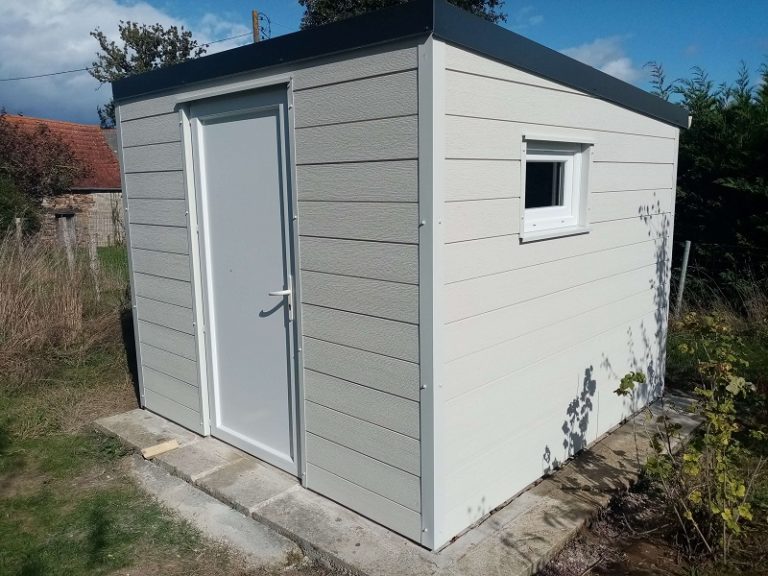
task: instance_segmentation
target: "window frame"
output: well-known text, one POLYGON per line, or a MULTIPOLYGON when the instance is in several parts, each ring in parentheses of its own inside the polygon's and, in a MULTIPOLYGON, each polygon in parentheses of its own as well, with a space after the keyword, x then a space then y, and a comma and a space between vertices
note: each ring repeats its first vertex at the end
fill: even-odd
POLYGON ((586 137, 577 138, 538 134, 524 134, 521 144, 520 238, 522 242, 589 232, 588 220, 589 174, 593 145, 593 139, 586 137), (563 201, 562 205, 525 209, 526 169, 528 161, 533 162, 560 162, 564 163, 562 187, 563 201))

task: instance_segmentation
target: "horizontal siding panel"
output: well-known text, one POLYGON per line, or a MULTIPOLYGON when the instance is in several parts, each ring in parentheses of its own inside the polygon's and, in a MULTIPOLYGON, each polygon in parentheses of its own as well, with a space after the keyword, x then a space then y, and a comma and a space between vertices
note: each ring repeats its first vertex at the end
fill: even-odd
POLYGON ((674 165, 668 164, 624 163, 601 162, 594 162, 591 167, 590 178, 590 192, 612 192, 634 190, 663 189, 674 189, 676 181, 674 165))
POLYGON ((301 235, 391 242, 418 243, 418 206, 414 204, 397 204, 335 202, 300 202, 299 207, 299 229, 301 235))
POLYGON ((184 175, 182 171, 170 171, 168 172, 162 172, 130 173, 125 175, 125 182, 128 199, 135 199, 146 198, 155 199, 177 199, 184 200, 186 196, 185 187, 184 175))
POLYGON ((202 418, 199 412, 182 405, 177 402, 157 393, 150 389, 145 389, 144 394, 145 406, 151 411, 161 415, 166 418, 182 426, 198 433, 202 433, 202 418))
POLYGON ((529 482, 542 474, 544 465, 542 458, 548 445, 555 455, 562 455, 563 442, 571 443, 575 439, 563 430, 573 430, 574 435, 581 436, 581 424, 588 440, 594 441, 599 434, 617 423, 631 411, 631 401, 617 396, 614 392, 622 376, 640 364, 658 369, 660 351, 654 336, 657 327, 653 315, 641 314, 636 321, 565 350, 557 351, 544 359, 521 370, 447 402, 443 414, 446 424, 443 440, 451 449, 449 457, 452 463, 462 467, 473 460, 480 459, 495 446, 526 435, 531 429, 539 428, 539 468, 529 482), (574 403, 582 418, 572 416, 574 403), (585 397, 581 399, 585 378, 588 382, 585 397), (627 331, 632 334, 632 347, 628 347, 627 331), (642 339, 648 337, 647 346, 642 339))
POLYGON ((305 337, 303 347, 303 361, 305 368, 359 384, 416 401, 420 399, 419 382, 419 364, 402 360, 311 338, 305 337))
POLYGON ((353 80, 365 77, 387 74, 417 67, 417 51, 414 46, 398 47, 391 45, 384 47, 378 47, 371 50, 360 50, 357 56, 353 57, 348 53, 335 57, 323 63, 316 60, 312 62, 305 67, 296 71, 294 77, 294 91, 298 91, 317 86, 353 80))
POLYGON ((133 101, 120 103, 119 108, 120 123, 130 120, 169 113, 173 112, 176 105, 177 96, 173 94, 150 97, 143 96, 133 101))
POLYGON ((443 239, 445 243, 459 242, 481 238, 514 234, 519 231, 519 215, 520 203, 519 199, 504 199, 502 200, 488 200, 446 203, 443 208, 443 239))
POLYGON ((446 74, 446 95, 445 110, 446 114, 499 119, 509 121, 592 130, 607 130, 632 134, 640 134, 675 139, 677 128, 597 98, 510 82, 448 70, 446 74))
MULTIPOLYGON (((491 382, 498 380, 539 361, 560 350, 564 350, 607 331, 621 327, 625 329, 630 322, 658 308, 658 293, 650 289, 640 291, 627 297, 617 298, 606 298, 604 305, 563 319, 539 328, 533 331, 509 330, 508 335, 521 334, 508 340, 505 335, 498 336, 496 345, 486 346, 492 339, 477 343, 467 340, 464 345, 456 341, 455 334, 444 333, 453 350, 461 350, 456 359, 446 362, 444 372, 444 392, 446 401, 460 396, 491 382)), ((626 332, 622 336, 626 342, 626 332)))
POLYGON ((447 44, 445 50, 445 65, 447 69, 465 72, 512 82, 529 84, 546 88, 579 94, 582 92, 528 73, 508 65, 473 53, 458 47, 447 44))
POLYGON ((305 418, 307 431, 415 475, 420 474, 420 444, 418 440, 382 427, 308 401, 305 406, 305 418))
POLYGON ((365 455, 307 432, 306 439, 306 450, 307 462, 322 467, 355 484, 417 512, 420 510, 420 478, 365 455))
POLYGON ((542 126, 491 118, 480 118, 448 115, 446 119, 446 157, 451 158, 476 158, 517 160, 521 158, 521 145, 524 132, 545 138, 547 134, 551 134, 556 138, 572 138, 575 143, 587 136, 595 141, 592 147, 592 160, 596 162, 633 162, 670 164, 674 162, 676 141, 672 139, 620 133, 569 129, 559 126, 542 126))
POLYGON ((187 281, 181 281, 138 273, 134 273, 134 286, 137 295, 167 303, 190 308, 192 307, 192 294, 191 283, 187 281))
POLYGON ((181 138, 180 119, 178 112, 171 112, 166 114, 145 118, 122 121, 121 128, 122 144, 124 148, 152 144, 172 142, 179 142, 181 138))
POLYGON ((619 192, 608 192, 592 195, 591 198, 589 218, 591 222, 599 222, 657 215, 663 213, 670 213, 674 207, 674 191, 669 189, 661 190, 643 190, 619 192))
POLYGON ((174 401, 187 408, 196 412, 200 412, 200 391, 197 387, 155 370, 143 364, 142 372, 143 376, 143 385, 145 390, 152 390, 174 401))
POLYGON ((138 316, 140 320, 144 320, 148 322, 192 335, 195 333, 195 317, 192 309, 145 298, 138 296, 136 303, 138 316))
MULTIPOLYGON (((199 387, 197 362, 189 359, 152 346, 144 343, 141 350, 141 359, 144 366, 174 378, 194 387, 199 387)), ((160 388, 154 388, 158 391, 162 391, 160 388)))
POLYGON ((307 464, 307 487, 407 537, 415 541, 419 541, 421 530, 421 519, 420 514, 333 474, 312 464, 307 464))
POLYGON ((520 198, 521 168, 520 160, 483 160, 449 159, 444 162, 445 170, 445 180, 443 184, 445 202, 473 200, 482 200, 512 198, 520 198))
POLYGON ((132 224, 130 227, 130 240, 132 248, 162 251, 181 254, 189 254, 189 247, 188 231, 186 228, 174 227, 167 227, 147 225, 138 225, 132 224))
POLYGON ((158 199, 129 199, 128 204, 128 211, 129 223, 136 224, 156 225, 174 227, 187 227, 186 203, 184 200, 158 199))
POLYGON ((417 116, 409 116, 309 128, 297 129, 295 133, 297 156, 297 164, 308 164, 408 159, 417 158, 418 126, 417 116))
POLYGON ((346 276, 304 271, 302 275, 302 301, 306 303, 410 323, 418 323, 418 286, 346 276))
POLYGON ((413 362, 418 362, 419 355, 418 338, 418 326, 405 323, 304 304, 302 312, 303 335, 319 339, 413 362))
POLYGON ((139 322, 139 336, 140 342, 159 348, 195 361, 197 360, 196 342, 194 336, 159 325, 154 324, 141 320, 139 322))
POLYGON ((351 122, 397 116, 413 115, 417 113, 417 74, 416 70, 395 73, 328 85, 309 90, 297 91, 294 95, 294 107, 297 128, 327 124, 351 122))
POLYGON ((327 238, 318 238, 306 236, 300 238, 300 257, 302 270, 315 271, 414 284, 418 284, 418 245, 412 245, 327 238))
POLYGON ((445 287, 443 302, 443 317, 447 323, 489 312, 527 300, 562 290, 655 263, 665 258, 666 241, 659 239, 543 264, 496 275, 450 284, 445 287))
POLYGON ((446 284, 513 270, 525 267, 600 251, 653 239, 670 232, 672 223, 672 215, 661 215, 648 218, 637 218, 614 222, 596 223, 588 234, 551 239, 541 242, 521 243, 518 235, 483 239, 446 245, 443 250, 442 261, 444 280, 446 284))
POLYGON ((185 281, 190 281, 190 260, 188 255, 140 249, 134 249, 132 253, 132 263, 134 272, 142 273, 185 281))
POLYGON ((626 298, 633 294, 655 288, 666 279, 659 277, 657 266, 665 266, 663 261, 620 274, 608 277, 512 305, 490 312, 448 324, 443 331, 445 357, 451 359, 487 348, 555 323, 580 315, 609 303, 626 298))
POLYGON ((304 165, 297 168, 298 197, 300 201, 313 200, 317 201, 374 202, 416 202, 418 187, 418 164, 416 160, 402 160, 404 161, 366 162, 347 164, 304 165))
POLYGON ((305 369, 304 380, 306 399, 312 402, 413 438, 419 438, 419 403, 343 380, 305 369))
POLYGON ((181 145, 178 141, 173 143, 154 144, 123 149, 124 170, 126 173, 141 172, 174 171, 182 170, 182 156, 181 145))

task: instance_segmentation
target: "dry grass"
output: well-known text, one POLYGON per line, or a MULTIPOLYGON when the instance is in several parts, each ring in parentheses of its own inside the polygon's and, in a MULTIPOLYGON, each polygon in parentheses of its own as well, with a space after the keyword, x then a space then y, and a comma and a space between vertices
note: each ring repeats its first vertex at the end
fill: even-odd
POLYGON ((79 253, 71 267, 62 249, 34 237, 19 243, 10 235, 0 239, 0 372, 6 374, 40 376, 36 369, 41 354, 50 355, 54 351, 75 353, 120 338, 119 314, 116 313, 121 305, 125 288, 124 276, 109 267, 98 267, 95 272, 91 270, 87 256, 79 253))

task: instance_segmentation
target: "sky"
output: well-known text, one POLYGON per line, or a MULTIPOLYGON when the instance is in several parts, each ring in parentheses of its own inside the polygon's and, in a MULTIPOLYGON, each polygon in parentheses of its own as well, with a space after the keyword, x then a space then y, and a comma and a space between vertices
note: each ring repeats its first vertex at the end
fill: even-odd
MULTIPOLYGON (((0 0, 0 106, 10 113, 98 124, 96 107, 110 99, 110 86, 101 86, 86 71, 25 80, 6 79, 84 68, 92 63, 98 46, 88 33, 97 27, 116 40, 119 20, 184 25, 201 43, 238 36, 241 37, 211 45, 208 53, 228 49, 250 41, 251 9, 257 9, 270 18, 272 37, 297 31, 303 10, 296 0, 0 0)), ((768 0, 732 0, 726 3, 710 0, 638 0, 623 2, 615 0, 557 0, 538 2, 506 0, 507 28, 640 87, 649 89, 647 61, 663 63, 669 79, 688 77, 693 66, 703 67, 716 83, 734 81, 740 62, 745 61, 756 82, 760 64, 768 61, 768 0)))

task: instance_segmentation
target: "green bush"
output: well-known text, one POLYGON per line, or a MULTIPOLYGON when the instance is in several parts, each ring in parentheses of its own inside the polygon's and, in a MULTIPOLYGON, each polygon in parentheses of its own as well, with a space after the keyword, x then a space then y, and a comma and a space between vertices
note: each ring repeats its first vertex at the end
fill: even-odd
POLYGON ((21 192, 8 177, 0 175, 0 235, 15 231, 15 218, 22 218, 22 230, 25 235, 34 233, 39 229, 40 221, 40 209, 37 203, 21 192))

